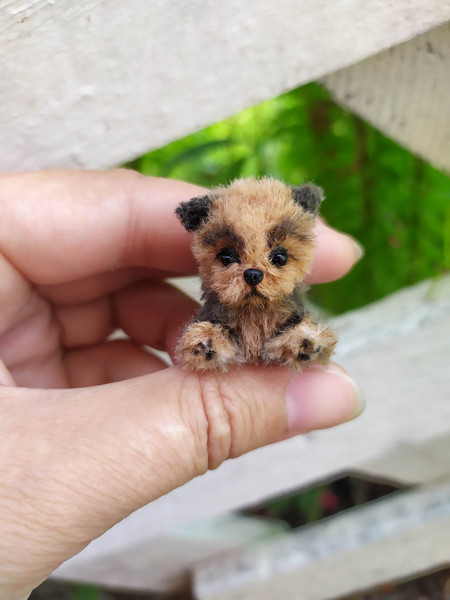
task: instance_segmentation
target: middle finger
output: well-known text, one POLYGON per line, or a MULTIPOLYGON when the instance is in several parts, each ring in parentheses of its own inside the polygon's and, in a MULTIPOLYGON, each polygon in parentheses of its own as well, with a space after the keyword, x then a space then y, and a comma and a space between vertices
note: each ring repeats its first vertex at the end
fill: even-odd
POLYGON ((163 281, 145 281, 130 285, 112 294, 92 301, 69 306, 54 306, 54 313, 59 323, 62 341, 64 348, 73 348, 98 344, 103 341, 116 329, 121 329, 137 343, 173 353, 182 328, 195 312, 197 304, 173 286, 163 281))

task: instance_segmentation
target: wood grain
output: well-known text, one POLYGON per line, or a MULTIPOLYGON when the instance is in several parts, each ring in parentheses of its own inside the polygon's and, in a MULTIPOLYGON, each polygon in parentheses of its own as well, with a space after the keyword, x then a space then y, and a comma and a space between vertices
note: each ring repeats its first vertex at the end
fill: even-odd
POLYGON ((354 63, 415 36, 450 19, 450 3, 439 0, 334 0, 280 0, 275 3, 254 0, 205 3, 201 0, 127 0, 90 0, 83 2, 68 0, 0 0, 0 42, 4 58, 0 67, 0 171, 69 167, 103 168, 119 164, 227 117, 245 108, 354 63))
POLYGON ((207 560, 198 566, 194 579, 194 595, 197 600, 272 600, 277 597, 286 600, 326 600, 340 597, 400 578, 405 578, 446 564, 450 558, 450 479, 424 489, 402 493, 339 515, 309 527, 282 534, 270 540, 233 552, 214 560, 207 560))
POLYGON ((349 67, 326 76, 320 81, 332 94, 337 102, 369 122, 388 136, 440 169, 450 172, 450 22, 424 34, 349 67))

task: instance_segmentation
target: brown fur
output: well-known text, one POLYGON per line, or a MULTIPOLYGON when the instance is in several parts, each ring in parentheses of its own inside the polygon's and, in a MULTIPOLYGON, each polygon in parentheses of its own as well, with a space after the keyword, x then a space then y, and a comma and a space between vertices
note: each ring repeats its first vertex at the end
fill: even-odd
MULTIPOLYGON (((334 334, 308 317, 301 322, 296 322, 305 314, 301 298, 301 283, 309 272, 313 249, 314 215, 294 200, 292 189, 280 181, 268 177, 257 181, 252 179, 235 180, 229 187, 212 190, 207 199, 201 198, 201 220, 196 212, 188 223, 190 203, 182 203, 177 211, 186 228, 194 231, 193 251, 198 263, 204 291, 204 304, 199 314, 200 321, 188 326, 179 344, 178 355, 185 365, 198 370, 218 368, 225 370, 228 366, 245 362, 276 362, 300 370, 313 362, 326 363, 336 342, 334 334), (263 279, 255 286, 249 285, 244 278, 244 272, 249 269, 257 269, 263 273, 263 279), (271 263, 271 257, 280 247, 287 251, 287 263, 281 266, 271 263), (231 249, 238 261, 224 266, 217 254, 227 248, 231 249), (294 314, 296 324, 288 327, 294 314)), ((199 199, 193 199, 192 210, 198 210, 199 199)))
POLYGON ((334 349, 337 340, 334 333, 316 321, 309 314, 301 323, 270 339, 265 343, 262 352, 262 357, 265 362, 271 363, 273 362, 286 365, 295 370, 301 370, 301 367, 305 367, 314 362, 326 365, 334 349))
POLYGON ((193 323, 185 330, 179 350, 179 355, 182 361, 189 366, 198 370, 203 370, 207 368, 218 368, 225 370, 229 364, 238 364, 244 362, 244 358, 237 343, 233 340, 228 331, 218 324, 213 324, 207 321, 193 323))

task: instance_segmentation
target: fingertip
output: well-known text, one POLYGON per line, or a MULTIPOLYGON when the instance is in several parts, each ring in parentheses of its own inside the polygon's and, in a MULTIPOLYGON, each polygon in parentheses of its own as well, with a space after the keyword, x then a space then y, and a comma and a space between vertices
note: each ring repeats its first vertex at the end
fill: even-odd
POLYGON ((205 188, 186 182, 134 173, 130 180, 128 191, 131 207, 132 221, 136 225, 131 231, 131 237, 128 244, 131 254, 128 258, 144 266, 153 266, 163 270, 171 271, 175 274, 184 275, 194 274, 197 270, 196 262, 190 250, 192 235, 187 232, 176 217, 175 209, 181 201, 186 201, 197 195, 205 193, 205 188))
POLYGON ((319 220, 316 226, 316 243, 311 271, 307 279, 307 283, 322 283, 334 281, 342 277, 349 272, 352 268, 364 255, 364 248, 353 237, 338 231, 328 226, 319 220))
POLYGON ((348 374, 336 365, 331 365, 325 369, 319 368, 310 369, 293 377, 287 386, 286 401, 288 420, 288 428, 291 433, 299 433, 332 427, 352 420, 361 414, 365 405, 363 393, 359 387, 348 374))
POLYGON ((2 360, 0 360, 0 386, 12 387, 16 387, 16 383, 12 375, 8 369, 6 367, 2 360))

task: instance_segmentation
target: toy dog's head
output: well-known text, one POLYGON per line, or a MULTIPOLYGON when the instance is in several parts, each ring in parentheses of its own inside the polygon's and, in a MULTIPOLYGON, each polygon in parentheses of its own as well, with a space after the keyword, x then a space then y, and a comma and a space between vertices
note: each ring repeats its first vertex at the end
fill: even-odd
POLYGON ((206 196, 192 199, 179 205, 175 212, 186 229, 194 233, 193 252, 199 264, 200 272, 205 289, 214 291, 223 305, 233 307, 245 304, 261 305, 279 301, 292 293, 296 284, 302 281, 308 273, 312 257, 314 217, 323 198, 322 190, 315 185, 307 184, 297 187, 291 187, 270 177, 258 180, 250 179, 235 180, 229 187, 216 189, 206 196))

